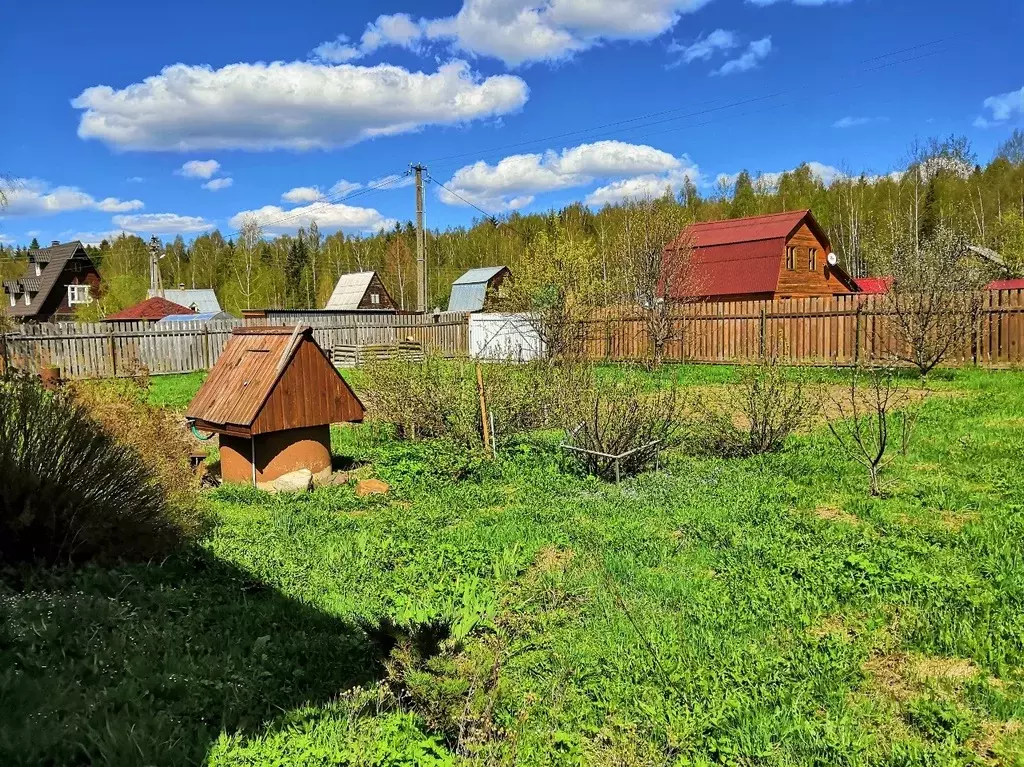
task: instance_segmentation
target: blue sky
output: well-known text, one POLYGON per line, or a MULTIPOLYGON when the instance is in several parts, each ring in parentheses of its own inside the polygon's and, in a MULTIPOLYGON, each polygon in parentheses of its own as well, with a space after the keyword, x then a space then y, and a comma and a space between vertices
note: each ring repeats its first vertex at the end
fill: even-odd
POLYGON ((318 1, 215 3, 180 0, 172 4, 104 3, 7 3, 0 13, 5 42, 0 49, 0 97, 7 119, 0 121, 0 170, 15 184, 0 224, 0 242, 81 238, 91 242, 118 230, 189 238, 214 227, 229 235, 251 214, 271 233, 293 230, 314 217, 324 231, 366 232, 413 216, 413 192, 406 179, 380 184, 418 161, 444 186, 428 186, 427 223, 436 227, 467 223, 480 214, 465 199, 490 213, 541 210, 582 199, 593 205, 677 186, 687 177, 706 188, 739 170, 777 174, 808 160, 826 180, 843 170, 883 173, 896 167, 913 137, 966 133, 982 162, 1024 119, 1024 4, 1019 0, 605 0, 458 0, 364 4, 318 1))

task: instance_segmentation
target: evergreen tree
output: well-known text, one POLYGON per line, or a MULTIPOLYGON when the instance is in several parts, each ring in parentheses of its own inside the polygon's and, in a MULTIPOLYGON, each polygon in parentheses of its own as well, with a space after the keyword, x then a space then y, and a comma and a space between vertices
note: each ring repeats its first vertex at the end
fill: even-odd
POLYGON ((35 250, 41 248, 37 238, 33 237, 29 246, 30 249, 35 250))

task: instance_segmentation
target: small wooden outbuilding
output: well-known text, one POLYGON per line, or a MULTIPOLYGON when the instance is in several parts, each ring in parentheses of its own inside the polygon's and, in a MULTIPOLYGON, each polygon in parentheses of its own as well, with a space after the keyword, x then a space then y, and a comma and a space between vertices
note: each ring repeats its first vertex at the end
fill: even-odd
POLYGON ((331 471, 330 423, 363 421, 365 408, 314 339, 310 326, 235 328, 226 347, 185 414, 196 430, 219 433, 222 476, 225 482, 258 484, 272 481, 285 474, 305 468, 320 476, 331 471))

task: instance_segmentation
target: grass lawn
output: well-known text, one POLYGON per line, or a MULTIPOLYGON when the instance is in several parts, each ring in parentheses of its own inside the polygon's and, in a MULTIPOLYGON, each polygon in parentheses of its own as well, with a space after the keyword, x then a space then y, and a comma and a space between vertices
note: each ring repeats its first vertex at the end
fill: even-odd
MULTIPOLYGON (((334 429, 334 452, 366 463, 394 488, 390 495, 358 498, 350 486, 324 488, 296 499, 225 486, 207 496, 220 524, 197 549, 162 563, 56 572, 7 567, 0 580, 0 764, 278 765, 579 764, 636 765, 1024 764, 1024 373, 963 371, 935 383, 941 394, 926 399, 910 451, 889 468, 884 499, 868 498, 866 472, 839 456, 826 429, 793 438, 783 453, 751 459, 668 458, 668 468, 615 486, 565 471, 548 441, 507 447, 497 463, 467 457, 444 445, 397 443, 371 425, 334 429), (453 628, 447 651, 408 664, 392 655, 374 627, 385 621, 425 625, 440 617, 453 628)), ((153 378, 153 401, 181 409, 200 383, 197 376, 153 378)), ((728 384, 731 369, 686 367, 659 372, 693 386, 728 384)))

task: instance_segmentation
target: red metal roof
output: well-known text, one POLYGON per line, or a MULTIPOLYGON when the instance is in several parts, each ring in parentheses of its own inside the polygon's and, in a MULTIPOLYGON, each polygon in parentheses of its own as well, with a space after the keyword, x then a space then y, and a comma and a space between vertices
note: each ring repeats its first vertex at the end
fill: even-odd
POLYGON ((161 297, 153 297, 104 318, 104 321, 124 321, 157 320, 170 315, 191 314, 195 313, 192 309, 185 307, 161 297))
POLYGON ((687 233, 692 239, 693 246, 699 248, 775 239, 787 239, 811 213, 808 209, 753 217, 697 223, 688 228, 687 233))
POLYGON ((855 281, 861 293, 871 295, 883 295, 889 292, 893 279, 892 277, 866 277, 856 279, 855 281))
POLYGON ((994 291, 1005 290, 1024 290, 1024 279, 1005 279, 1003 280, 996 280, 990 283, 986 286, 986 290, 994 291))

